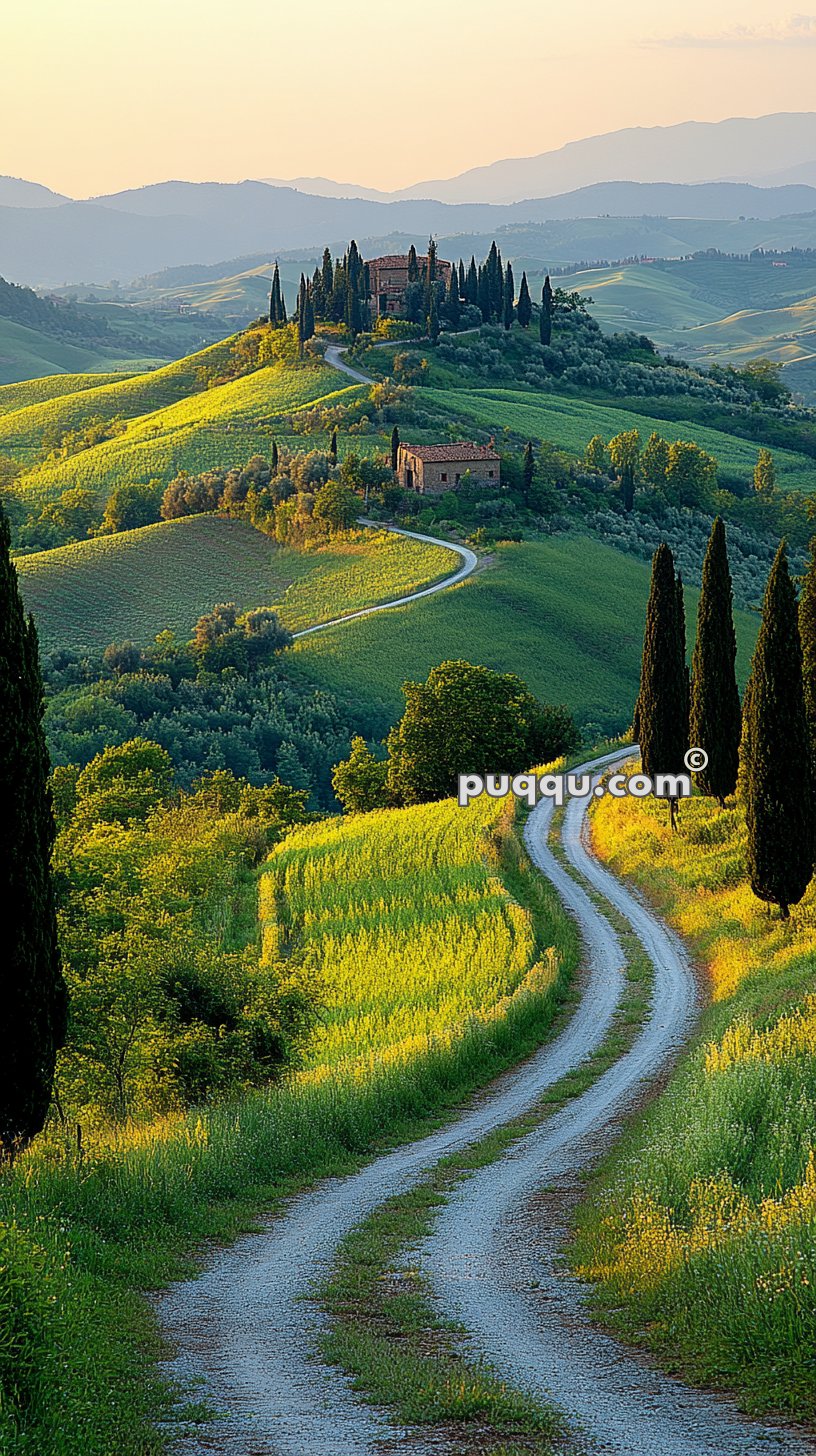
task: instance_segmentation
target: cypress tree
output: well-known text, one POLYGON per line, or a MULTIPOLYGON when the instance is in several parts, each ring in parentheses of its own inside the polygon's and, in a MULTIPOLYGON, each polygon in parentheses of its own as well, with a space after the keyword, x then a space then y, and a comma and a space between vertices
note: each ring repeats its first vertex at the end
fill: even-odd
POLYGON ((491 306, 490 287, 487 266, 480 266, 478 275, 477 301, 485 324, 489 323, 491 318, 491 306))
POLYGON ((272 476, 276 476, 278 471, 279 459, 279 452, 277 442, 273 438, 271 450, 271 458, 270 462, 271 466, 271 472, 272 476))
POLYGON ((503 304, 502 315, 505 331, 510 331, 515 315, 515 289, 512 265, 508 262, 505 273, 503 293, 503 304))
MULTIPOLYGON (((683 651, 684 628, 680 624, 678 610, 679 592, 672 553, 665 543, 661 543, 654 555, 644 638, 640 688, 634 716, 644 773, 654 778, 657 774, 677 774, 685 771, 684 759, 688 734, 686 666, 683 651)), ((676 816, 676 800, 669 800, 670 822, 674 828, 676 816)))
POLYGON ((307 297, 305 276, 301 274, 298 297, 297 316, 297 329, 299 353, 302 357, 305 342, 308 336, 306 331, 307 327, 307 297))
POLYGON ((458 276, 456 267, 452 266, 451 270, 449 291, 447 301, 447 311, 449 322, 454 330, 458 329, 460 321, 460 301, 458 276))
POLYGON ((535 460, 532 441, 528 441, 524 449, 522 461, 522 488, 525 506, 530 504, 535 469, 535 460))
POLYGON ((683 751, 685 768, 685 755, 689 746, 690 696, 690 675, 686 655, 687 648, 686 637, 686 622, 682 574, 678 572, 676 577, 677 611, 678 655, 683 671, 683 699, 681 723, 683 734, 683 751))
POLYGON ((460 258, 458 266, 458 282, 460 299, 467 300, 467 284, 464 264, 462 259, 460 258))
POLYGON ((708 765, 696 775, 697 783, 704 793, 717 799, 720 805, 735 791, 738 776, 741 729, 740 701, 735 668, 737 647, 733 618, 733 591, 727 551, 725 525, 718 516, 712 526, 703 566, 691 679, 690 737, 691 745, 708 753, 708 765))
POLYGON ((323 297, 323 288, 322 273, 320 268, 316 268, 311 283, 311 297, 313 312, 313 319, 325 318, 325 309, 323 297))
POLYGON ((551 285, 549 275, 547 275, 542 290, 542 295, 540 321, 540 342, 548 347, 551 343, 554 308, 554 295, 551 285))
POLYGON ((10 554, 10 533, 5 515, 0 511, 0 820, 0 861, 4 900, 3 949, 0 983, 2 999, 0 1073, 0 1158, 9 1160, 42 1129, 50 1104, 57 1050, 65 1042, 67 995, 60 965, 50 861, 55 831, 48 780, 49 764, 42 725, 43 695, 36 630, 32 618, 26 619, 10 554))
POLYGON ((338 446, 337 429, 334 428, 330 439, 329 458, 333 465, 336 465, 338 456, 338 446))
POLYGON ((278 263, 276 261, 270 293, 270 300, 269 321, 273 327, 285 322, 285 312, 283 305, 278 263))
POLYGON ((346 277, 345 270, 342 260, 335 260, 331 299, 331 317, 333 322, 339 323, 344 319, 346 307, 346 277))
POLYGON ((810 541, 810 559, 803 579, 799 605, 799 622, 803 659, 803 687, 810 746, 811 766, 815 793, 816 789, 816 536, 810 541))
POLYGON ((479 305, 479 275, 474 256, 472 255, 468 271, 464 295, 468 304, 478 308, 479 305))
POLYGON ((525 271, 523 271, 517 306, 517 316, 519 324, 525 329, 529 327, 532 317, 532 303, 525 271))
POLYGON ((419 281, 419 269, 417 255, 415 246, 411 244, 408 254, 407 275, 407 279, 408 283, 414 283, 419 281))
POLYGON ((322 279, 324 297, 328 303, 332 293, 334 280, 334 268, 330 250, 327 246, 324 250, 322 264, 322 279))
POLYGON ((395 424, 392 431, 390 444, 391 458, 391 470, 396 473, 398 466, 398 454, 400 442, 400 436, 398 426, 395 424))
POLYGON ((743 740, 748 869, 752 889, 760 900, 779 905, 783 920, 789 917, 789 905, 799 903, 812 877, 814 858, 814 805, 802 668, 802 651, 795 591, 782 541, 775 558, 765 592, 762 621, 753 658, 746 700, 746 720, 743 740))

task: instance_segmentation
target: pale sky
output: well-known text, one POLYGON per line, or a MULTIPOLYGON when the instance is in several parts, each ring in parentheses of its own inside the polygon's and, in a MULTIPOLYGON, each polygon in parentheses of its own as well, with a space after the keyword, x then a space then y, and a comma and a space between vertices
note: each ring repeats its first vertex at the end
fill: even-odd
POLYGON ((452 174, 505 157, 536 154, 580 137, 625 127, 816 109, 816 14, 790 13, 765 0, 684 0, 683 5, 652 0, 578 0, 549 7, 544 0, 516 0, 506 8, 495 0, 255 0, 9 0, 2 22, 3 63, 0 90, 0 173, 28 178, 79 198, 170 178, 234 181, 249 177, 320 175, 387 189, 452 174))

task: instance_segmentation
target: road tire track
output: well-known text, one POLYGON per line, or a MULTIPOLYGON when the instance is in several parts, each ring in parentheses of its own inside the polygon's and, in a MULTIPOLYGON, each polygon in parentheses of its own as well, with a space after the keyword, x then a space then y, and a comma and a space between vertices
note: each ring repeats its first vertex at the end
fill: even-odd
MULTIPOLYGON (((308 1294, 328 1276, 341 1239, 379 1205, 416 1185, 442 1156, 465 1148, 533 1107, 545 1091, 592 1056, 607 1035, 624 992, 624 956, 617 935, 583 888, 565 870, 546 844, 554 806, 545 800, 530 815, 526 837, 531 854, 577 919, 584 939, 586 976, 582 1000, 562 1032, 519 1067, 503 1075, 453 1122, 423 1138, 379 1157, 349 1177, 329 1180, 293 1200, 282 1214, 213 1256, 198 1279, 175 1285, 157 1301, 163 1332, 178 1352, 166 1371, 186 1386, 203 1379, 203 1393, 225 1417, 190 1433, 178 1449, 186 1456, 218 1451, 230 1456, 376 1456, 401 1450, 424 1456, 432 1450, 421 1434, 400 1429, 356 1395, 342 1370, 321 1364, 316 1351, 327 1318, 308 1294)), ((577 869, 614 901, 643 941, 656 966, 652 1013, 632 1048, 586 1092, 454 1192, 423 1252, 424 1264, 443 1307, 467 1325, 476 1345, 505 1377, 576 1414, 599 1450, 629 1456, 775 1456, 814 1449, 772 1428, 749 1423, 730 1405, 672 1382, 609 1340, 598 1368, 596 1336, 576 1305, 567 1321, 558 1307, 553 1320, 530 1297, 527 1264, 547 1261, 522 1238, 524 1264, 519 1268, 515 1211, 534 1190, 571 1174, 600 1130, 601 1137, 648 1080, 664 1069, 694 1022, 696 987, 685 954, 663 926, 597 864, 580 841, 588 802, 571 802, 562 832, 568 856, 577 869), (609 1375, 616 1361, 620 1378, 609 1375)), ((620 752, 586 766, 595 770, 622 760, 620 752)))

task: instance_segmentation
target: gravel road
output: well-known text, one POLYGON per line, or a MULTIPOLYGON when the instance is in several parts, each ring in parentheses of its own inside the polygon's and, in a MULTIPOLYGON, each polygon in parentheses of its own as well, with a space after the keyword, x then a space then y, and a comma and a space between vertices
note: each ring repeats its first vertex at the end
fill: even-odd
MULTIPOLYGON (((210 1257, 199 1279, 175 1285, 157 1302, 163 1331, 178 1353, 166 1371, 186 1385, 199 1381, 224 1418, 190 1433, 178 1448, 186 1456, 218 1451, 230 1456, 380 1456, 387 1451, 431 1456, 423 1435, 400 1430, 355 1395, 342 1371, 321 1365, 315 1351, 324 1316, 307 1297, 314 1280, 326 1275, 342 1237, 385 1199, 416 1184, 441 1156, 471 1144, 532 1106, 546 1089, 592 1054, 609 1028, 624 987, 622 951, 613 930, 546 847, 553 805, 543 801, 527 821, 530 852, 579 920, 586 949, 586 982, 580 1006, 558 1038, 500 1079, 451 1124, 412 1144, 394 1149, 347 1178, 327 1181, 292 1202, 281 1216, 210 1257)), ((669 1380, 591 1330, 551 1259, 514 1213, 536 1189, 573 1174, 632 1097, 666 1065, 692 1022, 695 1006, 694 980, 682 951, 661 925, 591 858, 579 839, 587 802, 573 801, 566 816, 564 841, 572 863, 616 902, 655 959, 656 981, 653 1011, 636 1044, 593 1088, 518 1144, 506 1157, 464 1183, 444 1211, 423 1258, 442 1305, 468 1326, 476 1344, 510 1380, 548 1396, 580 1420, 598 1451, 640 1456, 749 1456, 815 1449, 777 1431, 745 1423, 731 1406, 669 1380), (537 1277, 552 1296, 543 1309, 528 1287, 537 1277)), ((594 769, 621 756, 594 761, 594 769)))

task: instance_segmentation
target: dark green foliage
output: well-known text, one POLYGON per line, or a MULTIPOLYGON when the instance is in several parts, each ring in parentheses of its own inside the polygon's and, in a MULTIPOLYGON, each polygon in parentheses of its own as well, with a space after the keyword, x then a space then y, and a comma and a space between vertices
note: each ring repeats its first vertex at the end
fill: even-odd
POLYGON ((480 301, 479 292, 479 276, 474 256, 472 256, 468 270, 464 295, 467 303, 473 306, 479 306, 480 301))
POLYGON ((462 661, 447 661, 432 670, 425 684, 407 683, 402 687, 406 698, 405 713, 388 738, 389 764, 387 788, 396 802, 411 804, 446 797, 455 791, 460 773, 516 773, 537 763, 547 762, 576 747, 580 738, 568 711, 540 704, 517 675, 500 673, 462 661))
POLYGON ((324 250, 322 262, 322 278, 323 294, 327 307, 332 294, 334 282, 334 269, 332 257, 330 250, 327 246, 324 250))
POLYGON ((502 319, 505 330, 510 331, 515 315, 515 289, 512 265, 508 262, 505 273, 503 292, 503 306, 502 319))
POLYGON ((436 343, 440 330, 436 291, 432 289, 430 295, 429 310, 426 322, 427 333, 432 343, 436 343))
POLYGON ((555 305, 554 295, 548 274, 543 285, 540 318, 540 342, 546 346, 551 345, 553 320, 555 305))
POLYGON ((411 244, 408 254, 407 277, 408 284, 419 282, 419 269, 417 255, 415 246, 411 244))
POLYGON ((467 300, 467 286, 466 273, 463 259, 460 258, 458 266, 458 279, 459 295, 462 300, 467 300))
POLYGON ((398 454, 400 442, 400 435, 398 426, 395 424, 392 431, 390 446, 390 456, 391 468, 393 472, 397 472, 398 462, 398 454))
POLYGON ((802 653, 795 589, 789 573, 784 541, 779 547, 766 587, 762 620, 748 685, 743 739, 748 871, 753 892, 762 900, 779 905, 783 919, 788 917, 789 905, 799 903, 810 881, 814 863, 814 811, 809 739, 803 684, 802 653))
POLYGON ((66 992, 59 959, 50 859, 55 833, 48 779, 49 763, 42 726, 43 694, 36 629, 31 618, 26 620, 9 551, 9 528, 4 514, 0 513, 0 876, 4 901, 2 966, 0 980, 0 1158, 9 1158, 41 1130, 50 1104, 56 1055, 64 1040, 66 1025, 66 992))
POLYGON ((336 464, 338 456, 338 444, 337 429, 334 427, 331 437, 329 451, 329 458, 332 464, 336 464))
POLYGON ((452 266, 451 270, 450 281, 446 304, 447 318, 454 330, 458 329, 460 320, 460 288, 458 275, 456 267, 452 266))
POLYGON ((696 775, 697 786, 722 804, 736 789, 741 731, 741 709, 736 674, 736 638, 733 620, 733 595, 724 523, 718 516, 713 524, 703 566, 691 680, 690 740, 692 747, 704 749, 708 755, 708 766, 696 775))
POLYGON ((684 649, 685 628, 681 616, 682 591, 676 578, 672 553, 665 543, 661 543, 654 555, 644 638, 640 690, 634 714, 644 772, 651 777, 661 774, 677 774, 685 772, 684 758, 688 745, 688 685, 684 649))
POLYGON ((522 275, 517 307, 517 316, 519 324, 525 329, 529 327, 532 317, 532 303, 525 271, 522 275))
POLYGON ((811 753, 811 764, 814 786, 816 791, 816 536, 810 542, 810 558, 802 584, 799 606, 799 623, 803 661, 803 687, 811 753))
POLYGON ((532 441, 528 441, 524 449, 522 461, 522 491, 525 505, 529 506, 531 501, 535 470, 535 460, 532 441))
POLYGON ((286 323, 287 319, 285 305, 283 299, 280 280, 279 266, 276 261, 270 293, 270 301, 269 320, 271 325, 275 327, 286 323))
POLYGON ((332 783, 336 796, 347 813, 366 812, 379 808, 387 807, 389 801, 387 787, 388 761, 384 758, 378 759, 370 750, 361 736, 356 735, 352 740, 350 757, 336 765, 332 775, 332 783))
POLYGON ((279 462, 279 449, 276 441, 273 439, 271 447, 270 461, 271 473, 273 476, 277 474, 279 462))

